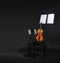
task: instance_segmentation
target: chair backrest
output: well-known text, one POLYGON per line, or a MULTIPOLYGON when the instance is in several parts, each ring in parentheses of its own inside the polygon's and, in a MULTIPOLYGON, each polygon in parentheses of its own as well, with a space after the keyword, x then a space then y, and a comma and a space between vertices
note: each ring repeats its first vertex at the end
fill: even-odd
POLYGON ((38 29, 28 29, 28 33, 29 37, 28 36, 28 41, 34 42, 36 40, 37 30, 38 29))
POLYGON ((28 29, 28 35, 33 35, 31 34, 36 35, 37 34, 37 30, 35 28, 34 30, 28 29))

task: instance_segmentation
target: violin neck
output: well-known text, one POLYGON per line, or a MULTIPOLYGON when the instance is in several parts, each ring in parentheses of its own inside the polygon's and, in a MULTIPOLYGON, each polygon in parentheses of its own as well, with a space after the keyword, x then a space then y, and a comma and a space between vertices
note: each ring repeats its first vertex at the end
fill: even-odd
POLYGON ((40 29, 42 29, 42 24, 40 24, 40 29))

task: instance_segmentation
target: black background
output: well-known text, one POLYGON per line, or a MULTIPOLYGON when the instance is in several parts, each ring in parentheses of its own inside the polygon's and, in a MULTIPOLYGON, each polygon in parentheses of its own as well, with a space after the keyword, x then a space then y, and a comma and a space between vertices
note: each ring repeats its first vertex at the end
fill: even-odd
MULTIPOLYGON (((3 1, 4 0, 0 1, 0 63, 46 63, 44 62, 49 63, 60 63, 60 2, 57 1, 59 0, 7 0, 3 1), (47 41, 48 51, 46 51, 46 56, 44 57, 45 56, 28 57, 25 55, 24 54, 28 52, 24 49, 26 49, 29 37, 28 33, 27 32, 28 29, 31 29, 33 31, 34 29, 38 29, 40 27, 39 25, 39 21, 41 14, 48 14, 51 13, 55 13, 54 23, 53 25, 49 25, 47 24, 43 26, 44 28, 44 32, 45 36, 44 36, 46 43, 47 41)), ((33 35, 34 37, 34 34, 33 35)))
POLYGON ((39 18, 41 14, 44 14, 55 13, 55 15, 54 24, 52 25, 45 25, 44 29, 45 27, 45 31, 46 39, 48 46, 48 48, 55 49, 60 49, 60 2, 53 1, 49 0, 51 1, 46 0, 48 1, 44 0, 46 1, 40 0, 31 0, 33 1, 25 0, 19 0, 21 1, 17 0, 6 0, 8 1, 4 1, 0 2, 0 51, 3 52, 15 52, 23 49, 28 45, 26 44, 28 41, 28 37, 27 30, 30 29, 34 29, 32 30, 39 28, 39 18))

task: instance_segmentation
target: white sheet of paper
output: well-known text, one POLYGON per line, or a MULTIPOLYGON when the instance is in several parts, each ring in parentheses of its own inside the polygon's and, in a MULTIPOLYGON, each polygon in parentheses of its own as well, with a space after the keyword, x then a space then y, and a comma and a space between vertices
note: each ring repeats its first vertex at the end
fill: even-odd
POLYGON ((55 14, 48 14, 47 23, 48 24, 54 24, 54 18, 55 14))
POLYGON ((42 24, 40 23, 45 24, 46 24, 47 14, 42 14, 44 15, 41 15, 39 24, 42 24))

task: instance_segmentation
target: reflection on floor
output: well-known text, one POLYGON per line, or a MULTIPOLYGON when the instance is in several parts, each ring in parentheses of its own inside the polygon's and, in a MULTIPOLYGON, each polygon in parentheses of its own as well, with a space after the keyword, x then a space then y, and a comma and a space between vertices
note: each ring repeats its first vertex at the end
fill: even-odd
POLYGON ((51 50, 47 51, 45 58, 44 56, 39 56, 33 57, 35 56, 28 57, 24 54, 27 54, 27 52, 19 52, 15 53, 17 52, 13 53, 5 53, 1 52, 0 55, 0 63, 58 63, 59 62, 60 63, 60 50, 51 50))

